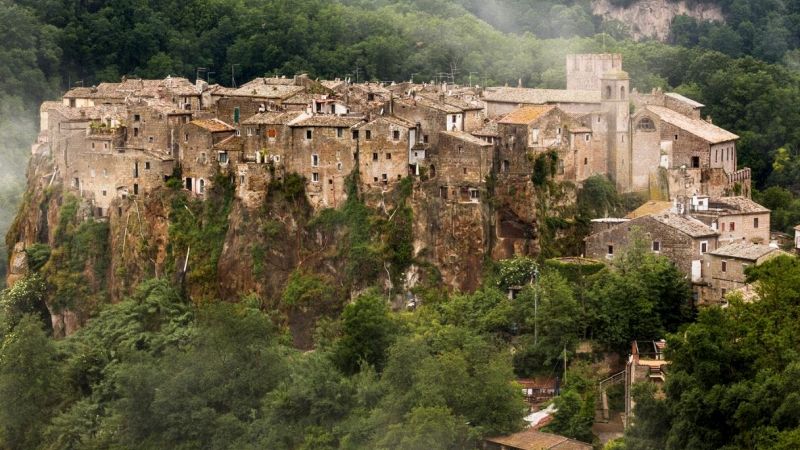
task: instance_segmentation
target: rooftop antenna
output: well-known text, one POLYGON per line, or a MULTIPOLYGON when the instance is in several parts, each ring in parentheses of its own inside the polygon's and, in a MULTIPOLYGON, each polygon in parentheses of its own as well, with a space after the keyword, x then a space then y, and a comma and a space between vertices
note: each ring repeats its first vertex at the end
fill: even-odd
POLYGON ((355 69, 356 84, 360 83, 359 82, 359 74, 360 70, 359 66, 356 66, 355 69))
POLYGON ((232 87, 234 88, 238 87, 236 86, 235 77, 235 68, 236 66, 240 66, 240 64, 232 64, 231 67, 231 77, 232 87))
POLYGON ((200 72, 206 72, 206 75, 208 75, 208 68, 202 67, 197 67, 196 70, 196 80, 200 79, 200 72))

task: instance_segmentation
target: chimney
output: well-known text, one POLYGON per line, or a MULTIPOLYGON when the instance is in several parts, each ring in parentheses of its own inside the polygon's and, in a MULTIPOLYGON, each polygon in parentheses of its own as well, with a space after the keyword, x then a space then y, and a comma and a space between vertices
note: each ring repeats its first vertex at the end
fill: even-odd
POLYGON ((518 80, 518 86, 516 87, 521 88, 523 87, 522 79, 520 77, 518 80))
POLYGON ((713 121, 712 116, 708 115, 706 119, 706 120, 709 124, 713 124, 713 121))

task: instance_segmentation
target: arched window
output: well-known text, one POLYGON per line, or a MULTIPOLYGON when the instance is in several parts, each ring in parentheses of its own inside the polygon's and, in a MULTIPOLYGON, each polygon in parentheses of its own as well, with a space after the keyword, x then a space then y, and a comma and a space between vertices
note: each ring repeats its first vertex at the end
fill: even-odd
POLYGON ((612 94, 612 90, 611 86, 606 86, 606 90, 605 97, 607 99, 611 99, 612 94))
POLYGON ((203 179, 200 179, 198 185, 199 193, 203 194, 204 192, 205 183, 203 179))
POLYGON ((430 174, 431 178, 435 177, 436 175, 436 170, 435 165, 431 165, 430 168, 430 174))
POLYGON ((626 91, 625 87, 623 86, 621 86, 620 89, 620 99, 625 99, 626 91))
POLYGON ((648 132, 656 131, 656 128, 654 123, 652 119, 648 117, 645 117, 640 120, 639 121, 637 125, 637 130, 648 132))

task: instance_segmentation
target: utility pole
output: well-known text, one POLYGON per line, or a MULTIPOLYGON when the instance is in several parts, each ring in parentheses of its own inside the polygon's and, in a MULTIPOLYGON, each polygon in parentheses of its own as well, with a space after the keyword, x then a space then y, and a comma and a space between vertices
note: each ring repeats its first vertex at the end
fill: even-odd
POLYGON ((356 84, 360 83, 359 82, 359 75, 360 69, 357 65, 355 69, 356 84))
POLYGON ((538 267, 534 269, 533 276, 533 281, 535 281, 537 285, 534 289, 534 345, 536 346, 538 343, 538 280, 539 274, 538 267))

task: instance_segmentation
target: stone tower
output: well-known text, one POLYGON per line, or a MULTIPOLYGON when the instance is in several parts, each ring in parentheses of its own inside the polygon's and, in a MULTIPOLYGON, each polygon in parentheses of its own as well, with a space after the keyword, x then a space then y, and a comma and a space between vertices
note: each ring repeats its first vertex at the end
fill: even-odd
POLYGON ((622 58, 621 54, 571 54, 566 57, 567 90, 595 91, 600 90, 602 75, 608 72, 622 69, 622 58))
POLYGON ((628 74, 620 69, 605 72, 601 78, 601 109, 607 119, 606 141, 608 168, 608 175, 615 183, 619 192, 626 192, 630 190, 631 184, 631 161, 630 110, 629 89, 630 79, 628 74))

